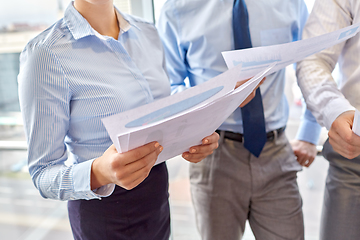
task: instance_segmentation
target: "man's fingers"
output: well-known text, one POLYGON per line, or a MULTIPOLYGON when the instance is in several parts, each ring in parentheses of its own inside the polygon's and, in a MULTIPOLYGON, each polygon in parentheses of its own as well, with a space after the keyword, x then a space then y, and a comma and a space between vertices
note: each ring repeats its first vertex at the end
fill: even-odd
POLYGON ((297 162, 298 161, 300 165, 303 165, 306 160, 305 158, 300 155, 297 155, 295 154, 297 158, 297 162))
POLYGON ((303 166, 308 167, 313 163, 314 159, 309 159, 309 161, 308 159, 306 163, 305 161, 305 165, 303 166))
POLYGON ((256 89, 240 104, 240 107, 243 107, 247 104, 255 97, 256 93, 256 89))
POLYGON ((342 143, 334 140, 333 138, 329 138, 329 142, 332 146, 334 150, 343 156, 349 159, 352 159, 356 157, 360 154, 360 148, 354 145, 342 143))
MULTIPOLYGON (((243 81, 238 81, 236 84, 235 89, 242 85, 243 84, 251 79, 250 77, 249 79, 241 80, 243 81)), ((263 83, 266 79, 266 78, 265 76, 257 86, 255 89, 256 90, 262 83, 263 85, 263 83)))
POLYGON ((219 134, 215 132, 213 133, 209 136, 205 137, 202 141, 202 144, 210 144, 216 142, 218 142, 219 138, 219 134))
POLYGON ((266 78, 265 76, 257 86, 256 88, 260 87, 261 83, 262 85, 263 83, 266 79, 266 78))
POLYGON ((332 146, 334 150, 343 156, 349 159, 352 159, 360 155, 360 137, 358 136, 351 130, 352 128, 354 116, 354 110, 348 111, 343 113, 338 116, 332 124, 328 134, 329 136, 329 142, 332 146))
POLYGON ((203 159, 209 155, 213 153, 213 151, 208 151, 210 152, 202 153, 192 153, 186 152, 182 154, 182 157, 186 160, 190 162, 196 163, 201 161, 203 159))
POLYGON ((200 161, 209 155, 213 153, 213 152, 219 145, 218 146, 219 134, 215 132, 213 134, 204 138, 201 145, 191 147, 188 152, 183 152, 182 157, 188 161, 193 162, 195 163, 200 161))
POLYGON ((197 147, 192 147, 189 149, 189 153, 192 154, 202 154, 206 153, 204 154, 211 152, 218 147, 218 143, 217 142, 213 143, 204 145, 196 146, 197 147))
POLYGON ((241 81, 236 82, 235 89, 237 88, 252 78, 248 78, 250 79, 246 79, 241 81))
POLYGON ((204 138, 201 145, 195 146, 190 147, 189 152, 187 153, 196 154, 194 153, 199 154, 211 152, 218 147, 219 134, 215 132, 213 134, 204 138))
POLYGON ((329 138, 329 142, 335 151, 342 155, 343 156, 349 159, 351 159, 357 156, 360 151, 360 147, 353 144, 356 140, 355 141, 356 137, 351 135, 355 134, 351 132, 350 134, 345 134, 337 129, 331 129, 328 134, 329 138))
POLYGON ((191 162, 195 162, 195 163, 200 161, 209 155, 213 153, 214 150, 218 147, 218 143, 217 142, 210 144, 206 145, 202 145, 198 147, 191 148, 188 152, 183 153, 182 157, 187 160, 191 162))

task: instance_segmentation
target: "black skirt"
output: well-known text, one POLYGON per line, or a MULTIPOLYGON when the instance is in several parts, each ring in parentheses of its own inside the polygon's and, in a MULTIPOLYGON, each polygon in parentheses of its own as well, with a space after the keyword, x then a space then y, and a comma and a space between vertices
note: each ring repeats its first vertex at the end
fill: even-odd
POLYGON ((169 197, 168 188, 168 174, 165 162, 154 167, 147 178, 140 184, 132 190, 126 190, 116 185, 113 194, 100 200, 72 200, 68 202, 68 210, 70 222, 73 234, 75 240, 168 240, 170 235, 170 213, 168 197, 169 197))

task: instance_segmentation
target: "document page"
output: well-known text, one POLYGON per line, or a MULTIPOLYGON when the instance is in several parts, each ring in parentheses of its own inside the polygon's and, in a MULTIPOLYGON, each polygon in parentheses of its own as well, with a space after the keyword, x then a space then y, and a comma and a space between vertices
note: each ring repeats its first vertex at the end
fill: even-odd
POLYGON ((291 64, 298 62, 306 57, 321 51, 332 46, 342 42, 356 35, 360 30, 360 22, 351 26, 332 32, 312 38, 288 43, 262 47, 258 47, 240 50, 228 51, 222 53, 229 70, 235 66, 241 65, 245 77, 253 76, 260 70, 272 63, 276 63, 276 65, 269 74, 277 71, 291 64))
POLYGON ((117 136, 127 134, 144 129, 153 125, 161 124, 163 121, 167 121, 180 115, 183 115, 191 111, 227 94, 234 89, 237 81, 243 80, 240 73, 241 71, 241 66, 237 66, 200 85, 188 89, 177 94, 160 99, 148 104, 108 117, 101 119, 115 146, 119 152, 123 152, 128 151, 130 139, 125 140, 121 138, 121 145, 117 136))
POLYGON ((353 132, 359 136, 360 136, 360 113, 356 108, 355 112, 353 124, 352 131, 353 129, 353 132))
MULTIPOLYGON (((250 80, 234 90, 234 86, 227 93, 220 96, 212 101, 204 101, 195 107, 183 111, 175 114, 164 119, 160 118, 165 114, 171 112, 169 108, 182 108, 184 104, 187 105, 188 99, 191 103, 193 98, 201 98, 203 94, 207 95, 209 90, 205 90, 186 99, 160 109, 155 108, 157 102, 146 105, 150 112, 145 115, 143 114, 138 118, 130 118, 124 117, 127 113, 122 113, 102 119, 103 123, 114 139, 113 141, 119 153, 120 152, 125 152, 153 141, 158 141, 164 148, 162 152, 158 157, 157 164, 187 151, 192 146, 199 145, 204 137, 211 135, 249 95, 257 86, 274 65, 271 65, 264 71, 258 74, 250 80), (148 119, 160 119, 162 120, 149 123, 148 119)), ((214 87, 211 92, 219 87, 214 87)))
POLYGON ((153 141, 157 141, 165 148, 159 156, 157 163, 161 162, 187 151, 192 146, 200 144, 202 139, 216 130, 225 120, 246 98, 256 87, 264 77, 317 52, 346 40, 360 32, 360 22, 351 26, 313 38, 284 44, 233 51, 224 52, 223 56, 229 69, 225 72, 204 83, 176 94, 136 108, 102 119, 104 125, 118 152, 125 152, 153 141), (235 90, 234 89, 236 82, 251 78, 250 80, 235 90))

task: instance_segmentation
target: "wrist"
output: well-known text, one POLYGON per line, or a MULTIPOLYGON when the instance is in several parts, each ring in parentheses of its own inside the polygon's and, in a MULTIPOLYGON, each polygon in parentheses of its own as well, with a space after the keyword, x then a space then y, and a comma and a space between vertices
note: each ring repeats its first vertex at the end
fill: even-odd
POLYGON ((102 173, 101 169, 102 169, 100 164, 101 160, 101 157, 94 160, 91 167, 91 180, 90 178, 91 190, 93 190, 99 188, 110 183, 111 183, 102 173))

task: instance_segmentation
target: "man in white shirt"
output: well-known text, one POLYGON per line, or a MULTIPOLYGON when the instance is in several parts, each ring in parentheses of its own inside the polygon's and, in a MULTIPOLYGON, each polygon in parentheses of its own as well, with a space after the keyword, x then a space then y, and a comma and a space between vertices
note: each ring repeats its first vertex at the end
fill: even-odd
MULTIPOLYGON (((360 137, 352 132, 352 128, 355 108, 360 109, 360 35, 358 34, 351 39, 309 57, 300 62, 297 67, 297 75, 299 84, 308 107, 312 112, 318 122, 329 130, 329 138, 324 145, 323 152, 324 156, 329 162, 329 169, 326 183, 320 235, 320 239, 324 240, 341 239, 360 239, 359 217, 360 211, 360 137), (339 65, 341 77, 336 83, 331 74, 337 62, 339 65)), ((317 0, 303 32, 303 38, 309 38, 349 26, 360 21, 360 0, 317 0)))

